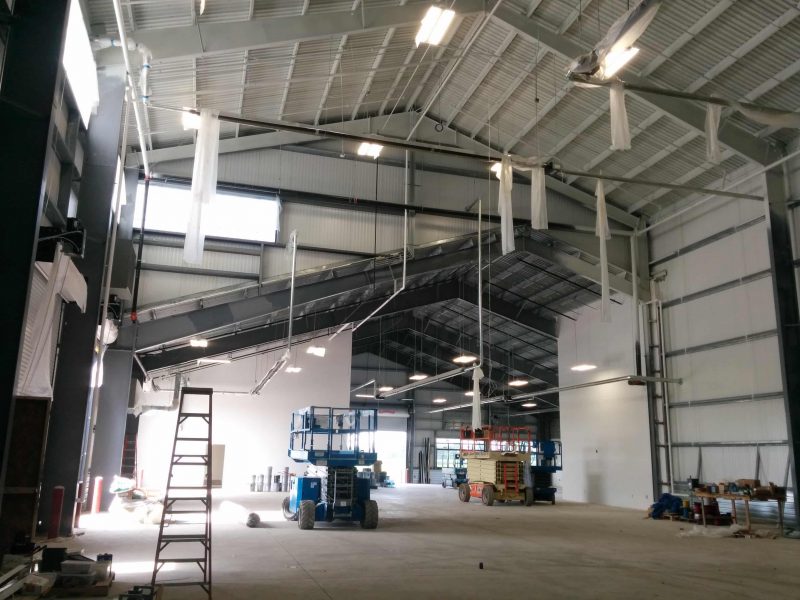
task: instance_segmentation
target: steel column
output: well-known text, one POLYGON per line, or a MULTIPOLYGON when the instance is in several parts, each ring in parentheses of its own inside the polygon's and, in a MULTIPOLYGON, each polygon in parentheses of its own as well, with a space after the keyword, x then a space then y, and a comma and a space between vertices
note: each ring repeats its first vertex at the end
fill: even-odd
POLYGON ((4 298, 0 321, 0 401, 0 539, 4 550, 8 531, 2 504, 7 462, 12 449, 8 447, 14 407, 14 393, 19 353, 23 340, 28 298, 41 216, 45 200, 44 185, 46 154, 52 143, 52 107, 58 82, 68 3, 67 0, 55 0, 45 3, 34 0, 16 0, 9 30, 0 85, 0 178, 3 182, 7 213, 0 223, 0 241, 2 245, 4 298))
POLYGON ((48 446, 45 458, 43 486, 43 501, 40 508, 40 516, 49 514, 49 489, 62 484, 65 488, 61 533, 66 536, 72 532, 72 514, 84 451, 85 433, 96 332, 100 317, 101 283, 104 266, 105 251, 111 223, 111 212, 125 89, 123 69, 106 69, 98 72, 101 102, 89 125, 86 156, 79 193, 78 217, 86 228, 87 237, 85 258, 76 260, 76 265, 88 282, 86 313, 81 314, 75 304, 68 304, 65 310, 61 336, 61 346, 70 350, 60 354, 56 371, 48 446))
MULTIPOLYGON (((785 405, 789 451, 792 458, 792 477, 795 499, 800 491, 800 326, 800 313, 798 306, 792 248, 789 226, 790 215, 787 206, 789 195, 782 169, 767 171, 765 176, 766 193, 764 203, 776 317, 778 343, 780 352, 783 395, 785 405)), ((800 525, 800 514, 795 512, 795 522, 800 525)))

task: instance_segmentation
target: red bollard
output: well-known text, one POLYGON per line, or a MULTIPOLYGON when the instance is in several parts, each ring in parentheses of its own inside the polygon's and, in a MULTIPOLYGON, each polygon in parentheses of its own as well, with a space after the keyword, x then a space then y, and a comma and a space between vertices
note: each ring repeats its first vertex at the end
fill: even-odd
POLYGON ((47 535, 48 539, 53 539, 59 537, 60 527, 62 514, 64 495, 64 486, 55 486, 51 493, 51 503, 50 518, 47 535))
POLYGON ((100 512, 100 507, 102 495, 103 481, 103 476, 96 476, 94 480, 93 493, 92 497, 91 512, 93 514, 100 512))

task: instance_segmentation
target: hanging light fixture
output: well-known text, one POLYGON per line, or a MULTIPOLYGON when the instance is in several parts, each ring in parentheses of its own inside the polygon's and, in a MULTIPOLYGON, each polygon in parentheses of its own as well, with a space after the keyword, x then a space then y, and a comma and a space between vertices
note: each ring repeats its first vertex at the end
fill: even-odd
POLYGON ((463 394, 468 397, 472 397, 474 396, 474 392, 472 391, 467 391, 463 394))
POLYGON ((382 386, 378 388, 379 393, 380 392, 386 392, 391 391, 395 388, 391 386, 382 386))
POLYGON ((307 348, 306 353, 317 357, 324 358, 326 354, 326 349, 324 346, 322 347, 312 345, 307 348))
POLYGON ((447 402, 448 401, 444 398, 437 398, 433 399, 433 401, 434 404, 442 404, 447 402))
POLYGON ((297 366, 288 366, 284 369, 286 373, 298 373, 302 371, 302 368, 297 366))
POLYGON ((420 373, 416 373, 410 376, 409 375, 409 380, 414 381, 420 381, 425 379, 429 376, 426 374, 420 373))
POLYGON ((440 44, 454 19, 455 15, 455 11, 448 9, 442 9, 435 6, 431 6, 426 13, 421 23, 415 38, 416 47, 423 43, 431 45, 436 45, 440 44))
POLYGON ((514 379, 510 381, 509 380, 508 385, 514 387, 522 387, 527 385, 531 382, 525 379, 514 379))
POLYGON ((374 159, 377 159, 381 153, 383 146, 379 144, 367 142, 362 142, 358 148, 357 153, 360 156, 370 156, 374 159))
POLYGON ((453 362, 457 364, 468 364, 474 362, 478 360, 476 356, 472 355, 464 354, 462 354, 453 358, 453 362))
POLYGON ((208 340, 201 338, 193 338, 191 339, 190 339, 189 343, 191 347, 197 347, 204 348, 208 347, 208 340))
POLYGON ((537 405, 537 403, 532 402, 528 402, 521 405, 524 408, 529 408, 536 407, 537 405))
POLYGON ((591 371, 597 368, 597 366, 593 364, 586 363, 582 363, 572 366, 571 369, 572 371, 579 372, 591 371))
POLYGON ((205 364, 230 364, 232 359, 222 358, 200 358, 196 360, 198 365, 205 364))

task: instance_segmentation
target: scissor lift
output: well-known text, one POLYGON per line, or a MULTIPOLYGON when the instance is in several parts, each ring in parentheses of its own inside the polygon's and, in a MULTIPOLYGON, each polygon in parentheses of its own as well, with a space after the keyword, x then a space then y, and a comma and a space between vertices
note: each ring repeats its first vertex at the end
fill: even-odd
POLYGON ((378 505, 370 496, 369 479, 357 477, 356 466, 372 466, 377 459, 375 448, 375 434, 377 430, 377 409, 355 409, 311 406, 294 412, 292 416, 288 454, 295 462, 308 464, 314 472, 291 477, 290 494, 283 502, 283 512, 286 520, 296 520, 300 529, 312 529, 317 521, 349 520, 358 521, 364 529, 376 529, 378 522, 378 505))
POLYGON ((462 427, 460 433, 460 456, 466 460, 468 482, 459 485, 459 499, 466 503, 474 496, 480 498, 484 505, 491 506, 494 502, 519 501, 527 506, 534 504, 534 492, 529 469, 532 444, 530 428, 522 427, 500 426, 488 426, 481 429, 462 427))

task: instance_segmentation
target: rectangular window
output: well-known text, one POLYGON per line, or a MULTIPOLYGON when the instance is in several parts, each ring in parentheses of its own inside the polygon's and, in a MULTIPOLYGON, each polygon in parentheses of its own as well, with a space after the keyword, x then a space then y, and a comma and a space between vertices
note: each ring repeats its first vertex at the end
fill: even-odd
POLYGON ((436 468, 451 468, 458 466, 458 462, 457 456, 460 450, 460 442, 458 439, 444 438, 436 438, 436 468))
MULTIPOLYGON (((207 219, 206 236, 229 239, 271 243, 277 241, 277 234, 279 227, 280 202, 277 195, 253 196, 217 190, 215 199, 207 209, 204 219, 207 219)), ((191 188, 184 185, 174 185, 150 182, 145 229, 150 231, 185 234, 189 219, 191 203, 191 188)), ((144 183, 140 181, 138 186, 134 220, 134 227, 140 227, 141 223, 144 199, 144 183)))

